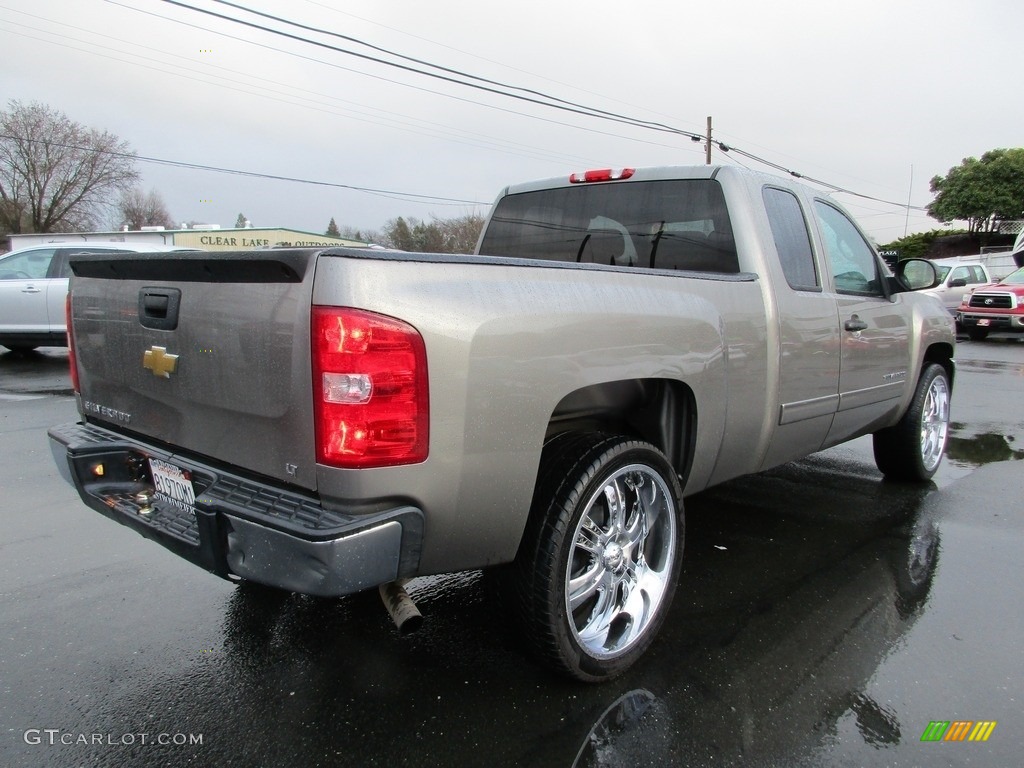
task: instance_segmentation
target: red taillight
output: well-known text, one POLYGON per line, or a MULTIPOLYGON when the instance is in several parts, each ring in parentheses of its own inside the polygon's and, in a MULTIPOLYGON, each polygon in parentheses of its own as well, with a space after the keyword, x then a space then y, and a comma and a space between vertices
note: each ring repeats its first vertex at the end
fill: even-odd
POLYGON ((332 307, 313 307, 311 327, 314 409, 318 463, 345 468, 379 467, 422 462, 428 455, 429 405, 426 354, 423 339, 413 327, 399 320, 356 309, 332 307))
POLYGON ((573 173, 568 180, 572 183, 587 183, 617 180, 624 180, 629 178, 635 173, 635 169, 631 168, 625 168, 621 169, 608 169, 590 170, 585 172, 573 173))
POLYGON ((67 336, 67 342, 69 353, 69 362, 71 382, 73 389, 76 393, 80 392, 80 387, 76 353, 72 324, 71 295, 69 291, 66 297, 65 309, 67 336))

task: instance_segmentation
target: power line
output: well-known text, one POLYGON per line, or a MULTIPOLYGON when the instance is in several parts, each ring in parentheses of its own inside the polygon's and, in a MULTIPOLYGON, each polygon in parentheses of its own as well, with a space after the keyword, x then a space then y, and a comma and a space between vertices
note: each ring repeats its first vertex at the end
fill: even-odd
POLYGON ((302 0, 307 3, 332 13, 343 15, 441 48, 516 72, 540 79, 613 102, 637 109, 643 109, 652 114, 663 114, 646 107, 640 106, 566 82, 483 56, 419 35, 346 11, 312 0, 302 0))
POLYGON ((828 188, 834 192, 848 194, 859 198, 903 208, 925 211, 927 208, 887 200, 848 189, 838 185, 808 176, 779 164, 740 149, 719 142, 718 147, 725 152, 734 152, 796 178, 828 188))
MULTIPOLYGON (((448 76, 426 71, 319 42, 236 18, 191 6, 177 0, 162 0, 168 3, 185 9, 194 11, 298 41, 394 67, 413 73, 440 79, 447 82, 487 91, 499 95, 551 108, 559 109, 583 115, 627 124, 631 126, 686 136, 696 141, 706 141, 705 136, 663 124, 639 119, 590 107, 536 91, 502 83, 414 58, 362 41, 356 38, 308 26, 250 9, 226 0, 211 0, 227 6, 307 30, 334 36, 395 56, 446 72, 460 75, 486 83, 492 83, 498 86, 536 95, 540 98, 534 98, 504 91, 475 83, 462 81, 448 76)), ((899 208, 925 211, 925 208, 892 201, 854 191, 850 189, 808 176, 762 157, 722 142, 712 142, 724 153, 733 153, 737 154, 786 174, 827 188, 837 193, 841 193, 899 208)), ((333 67, 339 66, 316 58, 303 56, 229 35, 224 36, 302 58, 333 67)), ((112 4, 178 23, 194 26, 189 24, 118 3, 113 0, 106 0, 112 4)), ((533 119, 537 119, 562 125, 566 124, 533 115, 507 110, 491 105, 486 106, 533 119)), ((336 185, 343 188, 350 188, 374 194, 396 194, 388 192, 375 192, 368 188, 360 188, 349 185, 336 185)), ((357 74, 388 80, 366 72, 339 67, 357 74)), ((419 89, 449 98, 468 101, 452 95, 424 89, 419 89)), ((226 172, 236 172, 229 169, 216 169, 212 167, 195 166, 202 169, 219 170, 226 172)), ((407 87, 417 88, 409 84, 389 80, 387 81, 407 87)), ((288 177, 275 177, 282 180, 307 181, 288 177)), ((568 126, 598 133, 604 132, 573 126, 568 126)), ((733 158, 733 162, 744 165, 733 158)), ((431 196, 416 196, 426 198, 431 196)))
MULTIPOLYGON (((264 78, 257 78, 242 72, 214 64, 206 65, 210 68, 256 80, 258 83, 236 80, 222 75, 116 49, 109 46, 111 40, 176 58, 182 58, 158 49, 104 36, 108 40, 105 46, 108 51, 130 57, 136 61, 21 32, 17 32, 21 37, 63 47, 120 62, 132 64, 177 77, 253 95, 283 103, 349 119, 490 150, 545 160, 565 160, 568 156, 550 152, 521 143, 503 140, 466 130, 453 131, 448 126, 395 112, 367 106, 331 95, 264 78), (348 108, 343 112, 324 107, 323 100, 374 110, 377 115, 348 108), (177 72, 170 71, 170 67, 215 78, 225 82, 218 82, 177 72), (276 85, 290 90, 284 91, 261 86, 257 83, 276 85), (403 118, 416 122, 404 122, 398 118, 403 118)), ((95 45, 88 41, 14 21, 0 20, 0 25, 5 23, 88 46, 95 45)), ((80 27, 74 28, 92 34, 99 34, 80 27)), ((72 26, 59 22, 51 22, 66 27, 72 26)))
POLYGON ((31 144, 41 144, 46 146, 105 154, 159 165, 278 181, 283 181, 350 190, 414 202, 433 202, 458 205, 490 205, 490 201, 480 201, 414 193, 302 178, 220 167, 154 157, 46 140, 20 137, 7 134, 0 134, 0 139, 23 140, 31 144))
MULTIPOLYGON (((388 78, 381 75, 355 69, 321 59, 286 50, 223 32, 216 32, 220 36, 254 46, 373 79, 468 104, 547 123, 590 133, 622 139, 621 135, 588 127, 576 125, 478 101, 388 78)), ((104 2, 138 13, 209 33, 209 28, 124 4, 115 0, 104 0, 104 2)), ((633 137, 629 137, 630 141, 677 150, 675 146, 633 137)))
MULTIPOLYGON (((469 88, 546 107, 632 126, 691 137, 699 135, 688 131, 580 105, 543 94, 540 98, 509 92, 477 82, 467 82, 456 77, 425 70, 307 38, 281 30, 190 5, 179 0, 161 0, 168 4, 289 39, 398 69, 469 88)), ((305 26, 272 16, 275 20, 301 27, 305 26)), ((335 34, 324 30, 315 30, 320 33, 328 35, 335 34)), ((462 77, 476 77, 461 72, 462 77)), ((441 70, 445 69, 437 65, 428 65, 441 70)))
MULTIPOLYGON (((701 134, 664 124, 632 117, 569 101, 538 91, 499 82, 397 53, 352 37, 310 26, 248 8, 226 0, 211 1, 297 28, 346 40, 439 71, 432 72, 367 54, 353 51, 227 15, 189 5, 179 0, 163 0, 165 3, 282 37, 446 82, 542 106, 637 127, 688 137, 695 141, 707 140, 701 134), (458 77, 468 78, 476 82, 466 82, 458 77), (521 92, 510 94, 505 88, 521 92)), ((926 210, 922 207, 914 206, 869 195, 804 174, 744 150, 717 142, 720 152, 733 152, 793 177, 828 188, 837 193, 846 194, 903 209, 926 210)))
MULTIPOLYGON (((209 0, 220 4, 270 20, 286 24, 303 30, 333 37, 364 46, 372 50, 458 77, 464 77, 483 84, 517 91, 556 103, 586 110, 590 113, 628 120, 651 127, 676 133, 681 130, 663 124, 624 116, 611 112, 573 102, 532 89, 501 82, 456 69, 447 67, 384 48, 357 38, 321 28, 307 25, 274 15, 246 7, 228 0, 209 0)), ((163 0, 169 3, 191 8, 175 0, 163 0)), ((391 63, 373 58, 372 60, 391 65, 391 63)), ((424 74, 431 74, 412 70, 424 74)))

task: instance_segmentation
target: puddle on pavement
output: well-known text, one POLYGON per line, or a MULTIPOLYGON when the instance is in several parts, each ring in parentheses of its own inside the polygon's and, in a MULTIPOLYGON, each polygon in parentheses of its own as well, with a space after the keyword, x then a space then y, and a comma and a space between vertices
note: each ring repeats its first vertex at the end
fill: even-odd
POLYGON ((46 389, 33 388, 12 392, 0 390, 0 399, 12 401, 35 400, 50 396, 65 396, 70 397, 74 396, 74 390, 71 388, 62 388, 46 389))
POLYGON ((958 371, 965 371, 985 373, 1003 374, 1007 373, 1020 375, 1024 376, 1024 363, 1020 362, 985 360, 966 360, 957 362, 958 371))
POLYGON ((1024 460, 1024 450, 1014 449, 1011 444, 1013 438, 995 434, 986 434, 967 438, 950 437, 947 446, 947 455, 951 460, 978 466, 1004 461, 1024 460))
MULTIPOLYGON (((985 433, 965 436, 950 436, 947 441, 946 455, 949 460, 961 464, 980 466, 1003 461, 1024 460, 1024 449, 1015 448, 1015 436, 995 433, 985 433)), ((959 432, 967 426, 960 423, 951 423, 952 432, 959 432)))

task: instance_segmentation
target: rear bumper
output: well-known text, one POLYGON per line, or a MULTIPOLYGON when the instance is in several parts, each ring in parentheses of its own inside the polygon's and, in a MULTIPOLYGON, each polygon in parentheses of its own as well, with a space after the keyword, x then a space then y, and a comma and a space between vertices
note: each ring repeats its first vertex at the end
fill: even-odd
POLYGON ((273 484, 258 482, 90 424, 60 425, 49 430, 51 449, 62 476, 75 487, 87 506, 155 541, 193 563, 227 579, 240 578, 299 593, 322 596, 336 596, 358 592, 404 576, 414 575, 419 561, 423 527, 423 512, 409 505, 349 513, 324 509, 316 497, 273 484), (195 490, 195 506, 154 495, 148 459, 157 459, 177 466, 189 474, 195 490))

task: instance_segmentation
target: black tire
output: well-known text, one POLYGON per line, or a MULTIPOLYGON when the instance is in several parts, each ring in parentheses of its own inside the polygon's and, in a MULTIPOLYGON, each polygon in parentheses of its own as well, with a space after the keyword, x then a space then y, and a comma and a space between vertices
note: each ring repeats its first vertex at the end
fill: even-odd
POLYGON ((949 411, 951 388, 946 370, 938 364, 926 364, 907 412, 895 426, 875 432, 873 436, 874 455, 877 467, 888 480, 927 482, 935 473, 944 452, 948 433, 949 411))
POLYGON ((989 334, 989 328, 972 327, 967 330, 968 337, 972 341, 977 342, 985 340, 989 334))
POLYGON ((598 682, 616 676, 637 661, 653 640, 671 604, 680 568, 683 537, 682 491, 675 472, 663 454, 648 443, 623 437, 586 434, 557 437, 545 448, 529 520, 515 565, 515 586, 527 641, 541 661, 559 672, 585 682, 598 682))

